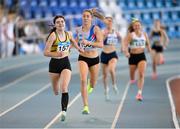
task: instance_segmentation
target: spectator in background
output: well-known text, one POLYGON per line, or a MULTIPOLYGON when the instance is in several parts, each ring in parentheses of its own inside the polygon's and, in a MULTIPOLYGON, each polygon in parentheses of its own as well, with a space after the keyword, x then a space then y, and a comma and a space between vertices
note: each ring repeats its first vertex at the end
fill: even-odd
POLYGON ((179 2, 178 4, 179 1, 175 0, 172 0, 172 4, 174 7, 178 6, 179 2))
POLYGON ((16 39, 15 44, 14 50, 13 51, 13 55, 19 55, 20 49, 22 45, 21 44, 22 41, 21 40, 23 39, 19 39, 26 36, 24 29, 25 25, 25 24, 24 20, 22 16, 18 16, 20 17, 17 17, 16 22, 14 29, 14 34, 16 39))
POLYGON ((38 39, 42 37, 42 34, 39 28, 36 24, 35 22, 28 22, 25 26, 24 28, 25 34, 27 37, 23 40, 21 40, 22 48, 23 49, 25 53, 37 53, 41 52, 41 51, 38 45, 38 39))
POLYGON ((5 58, 7 54, 6 55, 7 52, 7 48, 6 41, 5 32, 4 34, 7 22, 7 17, 8 16, 4 15, 5 10, 1 5, 0 10, 1 10, 0 13, 0 56, 1 58, 5 58))
POLYGON ((6 22, 4 27, 5 27, 3 31, 5 38, 5 44, 6 48, 5 46, 6 55, 7 57, 11 57, 13 53, 13 50, 15 45, 14 41, 15 43, 14 29, 15 21, 14 23, 15 13, 11 11, 8 12, 7 22, 6 22))
POLYGON ((32 36, 37 37, 41 37, 42 33, 39 28, 35 22, 28 22, 26 26, 25 27, 25 33, 28 37, 32 36))
POLYGON ((3 32, 2 34, 3 30, 3 23, 4 19, 3 21, 4 17, 4 10, 2 6, 0 6, 0 11, 1 9, 0 14, 0 57, 2 57, 2 55, 3 49, 2 51, 3 43, 3 38, 2 36, 3 32))

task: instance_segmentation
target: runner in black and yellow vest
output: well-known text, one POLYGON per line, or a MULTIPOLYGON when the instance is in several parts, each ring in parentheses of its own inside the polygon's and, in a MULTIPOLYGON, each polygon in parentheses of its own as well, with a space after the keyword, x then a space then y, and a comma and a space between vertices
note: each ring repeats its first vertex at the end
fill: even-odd
POLYGON ((62 93, 61 102, 62 110, 61 121, 64 121, 66 117, 66 114, 69 97, 68 92, 68 87, 71 77, 71 67, 70 62, 68 57, 69 53, 69 48, 70 50, 71 43, 73 43, 74 47, 83 53, 83 49, 79 48, 75 40, 72 36, 72 33, 70 32, 65 31, 65 18, 62 16, 56 16, 53 21, 54 23, 54 27, 47 38, 46 45, 44 51, 44 55, 50 57, 51 57, 51 59, 49 65, 49 74, 51 79, 54 92, 55 95, 58 95, 59 90, 59 86, 62 93), (59 85, 59 81, 61 77, 61 82, 59 85))

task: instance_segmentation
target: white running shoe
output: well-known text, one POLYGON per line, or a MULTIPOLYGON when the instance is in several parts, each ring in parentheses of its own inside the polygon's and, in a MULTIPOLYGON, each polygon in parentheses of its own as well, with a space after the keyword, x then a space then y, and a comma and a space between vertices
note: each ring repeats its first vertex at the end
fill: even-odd
POLYGON ((105 93, 105 100, 107 101, 111 100, 110 99, 109 93, 105 93))
POLYGON ((66 111, 62 111, 61 117, 61 121, 65 121, 66 117, 66 111))
POLYGON ((119 92, 119 91, 116 84, 114 86, 113 84, 113 89, 116 94, 120 93, 119 92))
POLYGON ((105 90, 105 94, 104 92, 105 96, 105 100, 108 101, 110 100, 109 92, 109 88, 108 85, 106 89, 105 90))

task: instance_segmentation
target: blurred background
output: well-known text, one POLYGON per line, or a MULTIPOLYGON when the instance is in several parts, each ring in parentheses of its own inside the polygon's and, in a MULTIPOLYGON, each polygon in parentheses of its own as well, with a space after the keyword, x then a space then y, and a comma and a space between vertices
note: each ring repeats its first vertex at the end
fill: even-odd
MULTIPOLYGON (((0 128, 50 128, 82 128, 108 128, 113 127, 116 123, 116 128, 167 128, 171 129, 176 126, 175 119, 175 110, 171 100, 169 100, 169 94, 166 88, 170 81, 174 79, 176 75, 180 75, 180 59, 176 56, 180 54, 180 0, 0 0, 0 128), (127 59, 123 54, 119 52, 120 59, 117 64, 117 78, 120 94, 116 95, 112 93, 112 101, 108 102, 104 101, 104 92, 101 74, 98 78, 97 88, 89 99, 92 114, 84 117, 81 113, 82 103, 80 93, 80 84, 79 73, 77 63, 77 58, 78 54, 76 50, 72 50, 70 56, 73 72, 69 88, 71 108, 68 109, 69 114, 67 123, 62 123, 54 120, 58 119, 60 103, 60 98, 53 95, 53 91, 51 85, 48 74, 48 66, 49 58, 43 56, 42 52, 45 46, 45 40, 52 26, 52 22, 55 15, 63 15, 66 19, 66 30, 70 30, 74 34, 76 27, 82 25, 81 19, 83 9, 96 8, 106 16, 112 16, 114 21, 114 28, 118 30, 123 37, 125 34, 132 17, 138 18, 142 23, 144 31, 149 35, 153 27, 154 21, 158 19, 161 21, 161 25, 166 31, 170 40, 168 47, 164 54, 166 59, 164 65, 158 66, 158 80, 151 80, 151 74, 152 72, 150 55, 147 55, 148 65, 145 80, 145 88, 143 92, 145 93, 145 101, 138 103, 134 100, 137 89, 135 85, 129 86, 129 71, 127 63, 127 59), (121 112, 121 115, 117 115, 116 112, 121 112), (118 110, 121 106, 121 111, 118 110), (117 118, 116 122, 113 121, 117 118)), ((178 114, 178 123, 180 123, 180 79, 177 81, 172 82, 173 88, 172 93, 176 96, 174 100, 178 114)), ((95 18, 93 22, 103 29, 106 26, 99 20, 95 18)))
MULTIPOLYGON (((66 17, 66 30, 71 30, 73 33, 76 26, 82 25, 81 16, 83 10, 89 8, 99 8, 103 12, 105 16, 111 16, 114 18, 115 26, 120 32, 123 36, 126 32, 127 26, 130 21, 132 17, 136 17, 142 21, 144 31, 145 31, 149 34, 152 28, 154 20, 159 19, 167 32, 170 39, 180 39, 180 0, 0 0, 0 58, 4 58, 14 56, 27 54, 34 53, 38 53, 42 52, 45 44, 45 39, 50 29, 50 24, 52 24, 53 17, 60 14, 66 17)), ((100 20, 95 19, 94 23, 98 25, 103 29, 104 25, 100 20)))

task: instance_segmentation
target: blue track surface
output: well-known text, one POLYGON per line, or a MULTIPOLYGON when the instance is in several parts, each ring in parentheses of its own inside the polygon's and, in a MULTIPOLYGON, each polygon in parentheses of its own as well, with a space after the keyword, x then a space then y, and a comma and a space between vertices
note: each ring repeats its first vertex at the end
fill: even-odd
POLYGON ((174 128, 174 127, 171 115, 171 109, 166 88, 166 81, 169 77, 180 74, 180 43, 172 41, 165 52, 165 64, 158 66, 158 80, 151 80, 151 64, 150 55, 146 54, 148 61, 148 65, 146 73, 144 89, 143 93, 144 99, 142 102, 136 102, 135 97, 137 90, 137 85, 129 85, 128 81, 129 79, 129 71, 126 58, 121 53, 118 61, 117 74, 118 87, 120 92, 116 95, 113 91, 111 86, 110 91, 110 101, 105 101, 104 92, 102 81, 102 75, 100 71, 97 85, 93 93, 89 97, 90 115, 81 115, 82 105, 82 100, 80 94, 80 84, 77 63, 77 51, 72 51, 71 56, 70 56, 73 72, 71 81, 69 86, 70 104, 67 114, 67 118, 65 122, 61 122, 59 119, 52 121, 60 112, 60 96, 54 96, 52 90, 48 73, 48 67, 49 59, 40 55, 34 55, 22 56, 14 58, 0 60, 0 128, 74 128, 128 128, 174 128))

